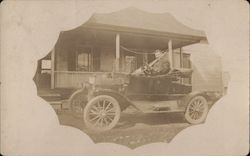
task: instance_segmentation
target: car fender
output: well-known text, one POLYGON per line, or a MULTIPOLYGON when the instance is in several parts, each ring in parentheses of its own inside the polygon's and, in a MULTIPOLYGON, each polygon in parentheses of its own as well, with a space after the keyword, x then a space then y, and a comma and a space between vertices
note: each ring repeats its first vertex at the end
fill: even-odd
POLYGON ((123 110, 127 108, 128 106, 132 105, 130 100, 126 97, 120 93, 114 90, 110 89, 98 89, 94 91, 93 94, 94 96, 103 95, 107 95, 111 96, 117 100, 118 101, 121 108, 121 110, 123 110))
POLYGON ((74 92, 73 93, 70 97, 69 100, 68 99, 70 106, 73 100, 77 95, 81 94, 85 96, 86 94, 86 102, 87 100, 87 91, 84 89, 79 89, 74 92))
POLYGON ((207 100, 209 100, 209 98, 206 91, 194 91, 196 92, 192 92, 183 97, 181 100, 179 107, 183 109, 184 111, 186 109, 187 105, 191 99, 195 97, 196 96, 202 96, 207 100))

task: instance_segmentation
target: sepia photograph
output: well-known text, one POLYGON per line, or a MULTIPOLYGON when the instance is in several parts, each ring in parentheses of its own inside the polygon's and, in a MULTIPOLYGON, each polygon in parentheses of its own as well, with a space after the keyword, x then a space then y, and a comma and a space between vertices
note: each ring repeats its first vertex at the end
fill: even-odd
POLYGON ((49 103, 56 111, 61 124, 75 127, 84 131, 96 142, 112 142, 125 145, 131 148, 154 142, 169 141, 181 130, 193 124, 200 124, 204 122, 209 111, 213 104, 225 94, 229 76, 222 68, 221 57, 214 54, 209 47, 207 39, 204 31, 190 28, 179 22, 169 13, 151 13, 133 7, 129 7, 116 12, 101 14, 94 13, 85 23, 74 29, 60 32, 59 38, 51 51, 44 57, 39 60, 34 80, 36 84, 38 95, 49 103))
POLYGON ((248 153, 249 149, 249 20, 249 7, 243 0, 238 2, 232 0, 228 8, 223 8, 225 1, 216 2, 208 0, 186 2, 182 1, 130 1, 126 4, 121 1, 15 1, 11 0, 1 4, 1 151, 5 155, 101 155, 182 155, 243 155, 248 153))

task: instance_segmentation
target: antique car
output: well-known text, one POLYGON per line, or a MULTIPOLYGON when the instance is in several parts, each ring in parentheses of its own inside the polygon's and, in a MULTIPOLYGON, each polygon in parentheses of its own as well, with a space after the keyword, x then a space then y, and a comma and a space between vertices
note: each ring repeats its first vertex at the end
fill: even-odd
POLYGON ((83 85, 83 88, 74 93, 70 98, 71 110, 75 113, 83 112, 83 117, 86 127, 94 131, 102 131, 109 130, 115 127, 120 118, 121 112, 125 110, 128 106, 132 106, 140 112, 143 113, 158 113, 179 112, 183 112, 186 120, 192 124, 198 124, 203 122, 206 118, 209 108, 209 101, 214 100, 219 98, 219 95, 214 92, 204 91, 196 92, 192 92, 192 86, 180 83, 179 79, 186 77, 191 77, 192 73, 192 69, 172 69, 167 74, 161 75, 149 75, 146 67, 144 66, 130 74, 113 72, 100 76, 93 75, 88 82, 83 85))

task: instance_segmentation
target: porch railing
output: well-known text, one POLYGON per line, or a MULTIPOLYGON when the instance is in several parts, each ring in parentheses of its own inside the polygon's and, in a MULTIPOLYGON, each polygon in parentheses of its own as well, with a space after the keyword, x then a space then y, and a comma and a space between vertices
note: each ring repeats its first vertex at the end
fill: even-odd
POLYGON ((55 88, 81 88, 81 86, 85 83, 83 82, 87 82, 90 76, 95 76, 93 75, 100 76, 105 74, 105 72, 88 72, 70 71, 56 71, 54 72, 55 80, 55 88))

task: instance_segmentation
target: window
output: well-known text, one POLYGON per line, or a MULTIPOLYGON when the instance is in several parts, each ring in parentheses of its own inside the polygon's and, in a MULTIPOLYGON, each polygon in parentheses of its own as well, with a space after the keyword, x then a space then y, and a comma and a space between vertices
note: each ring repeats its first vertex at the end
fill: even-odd
POLYGON ((75 70, 80 71, 89 71, 89 54, 87 53, 78 53, 77 60, 77 69, 75 70))
POLYGON ((41 73, 50 73, 51 71, 51 60, 41 60, 41 73))
POLYGON ((134 56, 125 56, 125 72, 130 73, 136 70, 137 69, 136 64, 137 64, 136 57, 134 56))
POLYGON ((183 53, 182 59, 183 57, 182 66, 184 68, 191 68, 190 55, 190 54, 183 53))
POLYGON ((80 48, 82 49, 77 51, 76 60, 76 71, 91 71, 91 48, 80 48))
MULTIPOLYGON (((183 53, 182 60, 183 58, 182 63, 182 67, 185 68, 189 68, 190 70, 191 67, 190 54, 183 53)), ((185 84, 191 84, 191 77, 189 78, 183 78, 182 83, 185 84)))
MULTIPOLYGON (((173 52, 173 67, 176 68, 186 68, 190 69, 191 67, 190 54, 188 53, 182 53, 182 57, 180 57, 180 49, 175 49, 173 52)), ((185 84, 191 84, 191 77, 189 78, 181 78, 179 81, 180 83, 185 84)))

